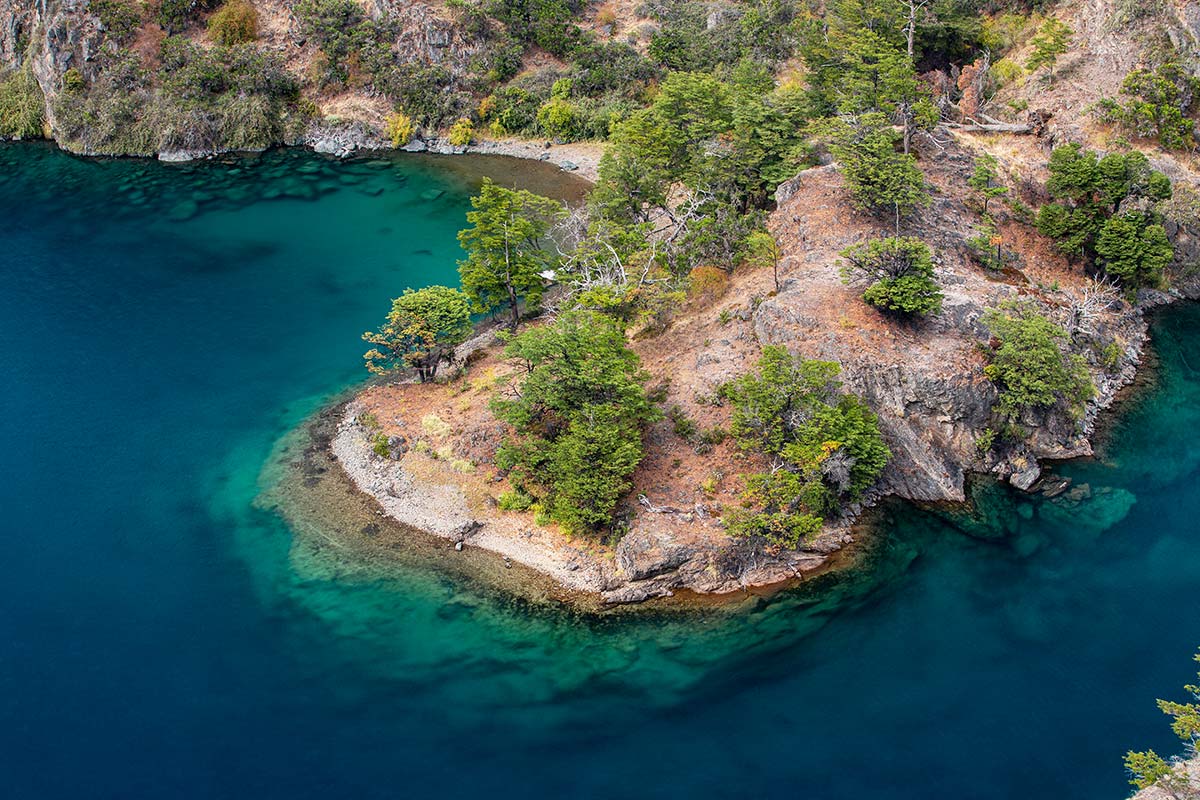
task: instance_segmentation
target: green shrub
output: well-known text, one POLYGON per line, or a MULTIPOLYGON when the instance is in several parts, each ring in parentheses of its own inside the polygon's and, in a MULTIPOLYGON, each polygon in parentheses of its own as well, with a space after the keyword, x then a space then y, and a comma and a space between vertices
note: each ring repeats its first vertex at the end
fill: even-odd
POLYGON ((389 437, 385 434, 381 432, 377 432, 371 438, 372 451, 378 456, 385 458, 390 457, 391 450, 389 443, 389 437))
POLYGON ((63 73, 62 80, 62 88, 64 92, 74 93, 83 91, 86 87, 86 83, 82 75, 78 69, 70 68, 63 73))
MULTIPOLYGON (((324 59, 315 66, 323 83, 334 85, 344 84, 349 77, 352 63, 366 71, 379 88, 395 96, 395 91, 389 91, 388 83, 398 83, 391 73, 394 62, 385 40, 385 31, 375 22, 365 16, 363 6, 353 0, 298 0, 292 9, 304 34, 314 39, 321 49, 324 59)), ((416 110, 413 105, 404 100, 403 105, 411 110, 416 110)))
POLYGON ((1068 25, 1053 17, 1046 19, 1032 40, 1033 51, 1027 60, 1025 67, 1030 73, 1035 72, 1042 67, 1048 67, 1049 82, 1053 82, 1055 66, 1059 57, 1067 52, 1070 38, 1075 33, 1068 25))
POLYGON ((505 511, 525 511, 531 508, 536 502, 534 497, 520 490, 512 490, 502 493, 497 499, 497 505, 500 510, 505 511))
POLYGON ((474 137, 474 126, 472 121, 467 118, 460 118, 451 127, 448 133, 448 140, 450 144, 457 147, 470 145, 474 137))
POLYGON ((997 90, 1020 80, 1024 76, 1024 71, 1020 65, 1008 58, 1002 58, 990 66, 989 72, 993 85, 997 90))
POLYGON ((1113 370, 1118 366, 1125 354, 1125 350, 1118 341, 1114 340, 1104 347, 1100 355, 1101 362, 1106 370, 1113 370))
POLYGON ((1107 274, 1116 278, 1132 291, 1144 286, 1157 287, 1162 283, 1164 270, 1171 262, 1174 255, 1173 248, 1162 225, 1157 222, 1153 214, 1138 212, 1129 212, 1106 220, 1098 235, 1095 247, 1099 262, 1107 274))
POLYGON ((157 16, 158 23, 168 35, 173 35, 182 31, 192 19, 200 4, 197 0, 160 0, 157 16))
POLYGON ((934 276, 931 250, 919 239, 909 237, 891 237, 874 240, 847 248, 840 253, 847 263, 841 268, 846 282, 864 278, 869 284, 863 294, 863 299, 869 304, 883 310, 905 315, 924 315, 935 314, 940 311, 943 294, 934 276))
POLYGON ((1158 212, 1146 211, 1123 215, 1114 222, 1114 214, 1131 198, 1150 202, 1169 199, 1172 193, 1171 181, 1164 175, 1151 169, 1147 157, 1140 152, 1110 153, 1101 158, 1075 143, 1054 149, 1049 163, 1050 177, 1046 188, 1055 201, 1039 209, 1036 223, 1039 230, 1055 240, 1060 250, 1070 256, 1090 261, 1097 260, 1106 271, 1132 291, 1144 285, 1156 285, 1169 258, 1164 259, 1163 233, 1158 212), (1103 232, 1104 244, 1099 244, 1103 232))
POLYGON ((552 138, 565 141, 573 141, 579 137, 580 129, 580 120, 578 112, 574 105, 567 100, 555 97, 545 103, 538 109, 536 118, 539 127, 546 135, 552 138))
POLYGON ((44 121, 44 101, 40 87, 29 68, 25 68, 14 72, 0 80, 0 138, 34 138, 42 136, 44 121))
POLYGON ((538 116, 539 99, 535 94, 521 87, 509 86, 497 90, 480 104, 480 117, 490 123, 491 131, 500 136, 532 132, 538 116))
POLYGON ((411 117, 399 109, 388 116, 385 125, 386 134, 394 147, 402 147, 410 141, 415 133, 415 125, 411 117))
POLYGON ((923 176, 913 156, 896 151, 896 144, 900 136, 883 114, 863 114, 854 125, 842 125, 838 127, 831 149, 837 159, 854 204, 858 208, 878 213, 891 213, 898 232, 900 219, 919 207, 928 206, 930 199, 923 176))
POLYGON ((992 332, 993 340, 985 350, 989 362, 983 372, 999 389, 997 410, 1002 417, 1014 419, 1027 409, 1048 408, 1065 401, 1075 412, 1094 394, 1094 388, 1082 358, 1076 355, 1064 353, 1059 344, 1068 338, 1064 331, 1040 313, 1032 303, 1008 303, 985 314, 982 322, 992 332))
POLYGON ((679 437, 690 443, 699 436, 699 429, 695 421, 688 417, 683 408, 677 405, 673 405, 668 411, 668 417, 672 421, 674 433, 679 437))
POLYGON ((727 521, 732 535, 760 537, 778 546, 793 547, 820 530, 823 520, 839 512, 842 502, 856 499, 876 481, 891 455, 879 430, 877 418, 859 397, 841 392, 837 363, 793 358, 783 346, 765 346, 755 372, 725 385, 723 393, 733 404, 732 434, 742 447, 761 451, 771 457, 775 468, 768 472, 747 476, 742 508, 730 514, 727 521))
POLYGON ((610 524, 616 503, 632 488, 631 476, 643 457, 642 426, 660 415, 647 398, 644 386, 647 376, 640 368, 639 358, 627 347, 624 332, 616 320, 592 312, 574 311, 562 314, 553 323, 530 329, 509 339, 505 356, 526 366, 525 376, 515 392, 498 395, 491 404, 496 417, 513 426, 514 434, 498 450, 496 462, 501 469, 510 470, 514 483, 539 500, 546 517, 559 523, 570 532, 594 530, 610 524))
POLYGON ((1025 14, 1010 12, 1006 12, 986 17, 983 21, 983 30, 981 42, 988 49, 998 53, 1009 50, 1019 42, 1030 25, 1031 18, 1025 14))
POLYGON ((967 245, 975 261, 985 269, 997 271, 1004 269, 1008 259, 1003 247, 1003 240, 992 218, 989 216, 984 218, 984 224, 977 235, 966 239, 967 245))
POLYGON ((596 97, 609 92, 614 92, 627 97, 639 96, 647 84, 660 74, 655 66, 629 45, 615 42, 606 42, 601 44, 594 43, 578 47, 572 55, 576 72, 572 79, 571 93, 579 96, 596 97))
POLYGON ((229 0, 221 8, 210 17, 208 24, 209 33, 218 44, 227 47, 253 41, 257 38, 257 13, 253 6, 245 0, 229 0))
POLYGON ((564 57, 582 40, 582 31, 572 20, 581 10, 581 5, 570 0, 491 0, 487 7, 489 13, 504 24, 512 38, 527 44, 535 44, 554 55, 564 57))
POLYGON ((98 17, 105 29, 107 36, 118 42, 123 43, 130 39, 141 25, 141 13, 138 6, 128 0, 91 0, 88 9, 98 17))
POLYGON ((454 77, 443 66, 407 63, 388 66, 374 72, 374 83, 377 89, 395 100, 397 105, 412 117, 414 121, 431 129, 439 129, 451 123, 469 111, 474 102, 470 96, 454 90, 454 77))
POLYGON ((1169 63, 1154 70, 1136 70, 1128 74, 1121 85, 1120 93, 1128 98, 1123 104, 1111 98, 1104 99, 1096 106, 1097 113, 1102 119, 1119 124, 1128 134, 1141 138, 1154 138, 1166 149, 1187 150, 1194 148, 1196 144, 1194 137, 1195 121, 1190 116, 1196 109, 1200 87, 1200 81, 1178 63, 1169 63))

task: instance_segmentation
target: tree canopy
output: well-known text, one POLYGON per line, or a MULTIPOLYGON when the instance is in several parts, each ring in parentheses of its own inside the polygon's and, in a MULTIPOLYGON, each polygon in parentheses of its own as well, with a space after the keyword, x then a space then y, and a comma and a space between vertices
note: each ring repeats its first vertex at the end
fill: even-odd
POLYGON ((367 370, 379 375, 398 368, 415 368, 422 383, 434 377, 439 366, 472 331, 469 306, 466 296, 459 290, 441 286, 432 286, 416 290, 408 289, 392 302, 392 307, 385 322, 378 330, 364 333, 362 339, 375 346, 364 355, 367 370))
POLYGON ((984 215, 988 215, 990 199, 1002 196, 1008 192, 1008 187, 1000 183, 999 165, 997 159, 990 154, 984 152, 976 161, 972 174, 968 180, 968 185, 982 200, 982 211, 984 215))
POLYGON ((865 280, 868 284, 862 297, 866 302, 882 310, 905 315, 924 315, 935 314, 940 311, 943 295, 934 275, 931 251, 925 243, 915 237, 889 237, 881 239, 875 239, 845 249, 840 253, 846 261, 842 270, 845 281, 865 280))
POLYGON ((741 447, 761 451, 773 459, 770 471, 747 476, 742 508, 730 514, 729 529, 735 535, 761 537, 772 544, 793 547, 820 530, 823 520, 837 512, 842 501, 857 499, 878 477, 890 457, 874 414, 859 397, 841 392, 837 363, 795 358, 783 346, 766 346, 755 371, 728 383, 722 391, 734 406, 731 431, 741 447))
POLYGON ((1044 316, 1030 303, 1010 303, 986 313, 982 321, 994 337, 987 349, 988 364, 984 369, 985 376, 999 388, 998 412, 1004 417, 1015 419, 1028 409, 1049 408, 1062 401, 1075 410, 1095 393, 1093 385, 1081 356, 1064 353, 1059 344, 1067 338, 1065 332, 1044 316))
POLYGON ((899 232, 901 218, 918 208, 928 205, 930 201, 924 178, 913 156, 897 151, 895 146, 899 136, 881 113, 864 114, 851 122, 842 121, 834 126, 835 135, 831 149, 838 161, 855 206, 863 210, 893 214, 897 236, 899 232))
POLYGON ((630 478, 643 456, 642 426, 660 415, 647 397, 643 386, 648 376, 641 369, 637 355, 627 348, 623 330, 615 319, 586 310, 565 313, 551 324, 533 327, 509 339, 504 355, 520 369, 511 390, 496 397, 491 404, 496 417, 512 425, 516 434, 504 442, 497 455, 497 464, 508 471, 516 489, 537 499, 545 516, 572 531, 596 530, 610 523, 617 502, 632 486, 630 478))
POLYGON ((1170 198, 1172 191, 1170 179, 1150 167, 1147 157, 1138 151, 1108 153, 1102 157, 1074 143, 1055 148, 1050 157, 1047 190, 1055 201, 1042 206, 1037 217, 1037 229, 1055 240, 1060 250, 1070 256, 1097 263, 1134 293, 1141 286, 1158 284, 1162 278, 1162 270, 1170 261, 1170 247, 1153 203, 1170 198), (1129 202, 1139 210, 1117 213, 1129 202))
POLYGON ((467 259, 459 262, 459 272, 463 290, 477 313, 488 313, 507 304, 511 315, 510 326, 514 331, 519 323, 521 302, 533 308, 539 304, 544 291, 543 272, 554 267, 555 257, 545 246, 544 240, 553 222, 563 214, 562 203, 522 190, 507 189, 485 178, 478 195, 470 199, 474 210, 467 213, 467 221, 473 226, 458 233, 459 242, 468 255, 467 259))
POLYGON ((1053 82, 1055 66, 1059 57, 1067 52, 1069 41, 1074 32, 1068 25, 1053 17, 1049 17, 1043 24, 1033 39, 1033 51, 1026 63, 1026 69, 1030 72, 1035 72, 1043 67, 1047 67, 1049 80, 1053 82))

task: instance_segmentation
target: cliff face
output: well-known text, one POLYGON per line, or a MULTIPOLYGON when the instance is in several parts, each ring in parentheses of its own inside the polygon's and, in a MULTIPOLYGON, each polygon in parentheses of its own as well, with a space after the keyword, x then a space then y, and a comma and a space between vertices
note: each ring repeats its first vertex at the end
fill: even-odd
POLYGON ((971 261, 966 241, 980 226, 980 216, 962 202, 974 155, 961 143, 923 154, 922 167, 936 190, 934 205, 907 231, 929 243, 937 255, 938 279, 946 291, 942 314, 917 325, 899 324, 867 309, 831 266, 843 248, 880 233, 878 224, 860 215, 847 215, 840 176, 834 166, 809 170, 780 187, 778 208, 770 224, 781 244, 789 276, 781 292, 759 304, 752 317, 757 338, 764 343, 783 344, 806 356, 839 362, 848 388, 864 396, 879 416, 894 456, 879 485, 882 492, 922 501, 963 500, 966 473, 991 471, 1026 489, 1038 478, 1037 458, 1065 458, 1090 454, 1089 436, 1099 410, 1110 404, 1117 390, 1131 380, 1147 332, 1139 310, 1120 300, 1105 309, 1089 334, 1075 336, 1069 346, 1087 360, 1097 392, 1080 420, 1065 406, 1027 413, 1019 422, 1030 433, 1024 442, 993 452, 979 443, 992 423, 996 389, 984 376, 980 346, 989 336, 980 321, 986 310, 1010 300, 1031 300, 1043 306, 1060 324, 1069 327, 1072 304, 1088 283, 1081 269, 1073 267, 1003 209, 994 209, 1004 238, 1020 261, 1002 274, 989 274, 971 261), (1115 345, 1120 352, 1115 361, 1102 365, 1098 350, 1115 345))
MULTIPOLYGON (((99 64, 99 57, 106 43, 103 27, 97 17, 90 13, 87 0, 0 0, 0 69, 30 68, 45 97, 47 119, 53 129, 53 103, 61 90, 63 73, 72 68, 78 70, 85 80, 94 80, 99 64)), ((115 45, 108 44, 109 51, 115 51, 115 45)))
MULTIPOLYGON (((388 145, 383 135, 385 118, 395 104, 376 76, 356 75, 338 88, 324 85, 319 67, 324 57, 317 41, 307 36, 289 0, 250 0, 258 15, 256 51, 276 63, 296 81, 308 106, 304 120, 292 109, 290 124, 259 136, 249 146, 235 136, 209 133, 199 116, 188 116, 160 101, 160 46, 166 33, 148 9, 135 29, 116 41, 89 0, 0 0, 0 72, 29 67, 45 97, 46 118, 53 136, 65 148, 86 154, 171 155, 201 154, 224 149, 254 149, 273 144, 308 144, 335 153, 388 145), (120 143, 84 141, 63 121, 59 101, 66 71, 77 70, 84 83, 83 95, 96 106, 125 95, 133 99, 132 106, 102 117, 99 125, 115 128, 112 138, 120 143), (143 71, 136 78, 130 67, 143 71)), ((379 23, 373 30, 389 63, 437 72, 451 95, 471 74, 485 41, 462 27, 443 3, 406 0, 368 0, 362 3, 364 17, 379 23)), ((204 50, 214 46, 201 13, 183 30, 182 37, 204 50)), ((464 105, 474 103, 468 94, 462 95, 464 105)))

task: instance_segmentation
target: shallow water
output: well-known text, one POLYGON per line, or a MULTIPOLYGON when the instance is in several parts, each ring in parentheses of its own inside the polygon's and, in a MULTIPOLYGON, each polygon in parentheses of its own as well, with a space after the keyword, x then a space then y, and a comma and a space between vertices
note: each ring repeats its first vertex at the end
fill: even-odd
POLYGON ((6 797, 361 797, 450 796, 931 798, 1122 797, 1121 754, 1130 747, 1170 748, 1170 733, 1153 703, 1188 679, 1200 633, 1200 373, 1200 308, 1167 309, 1153 323, 1161 363, 1159 385, 1130 404, 1101 459, 1059 467, 1083 492, 1039 504, 995 489, 981 489, 982 518, 957 526, 906 505, 887 508, 883 533, 858 573, 764 601, 684 616, 589 617, 508 599, 423 566, 375 572, 320 542, 318 530, 297 534, 255 500, 274 445, 332 394, 361 378, 359 332, 374 324, 403 286, 453 281, 457 230, 480 169, 556 180, 532 164, 406 159, 336 163, 300 152, 192 166, 80 161, 39 146, 0 146, 0 503, 5 523, 0 578, 0 776, 6 797))

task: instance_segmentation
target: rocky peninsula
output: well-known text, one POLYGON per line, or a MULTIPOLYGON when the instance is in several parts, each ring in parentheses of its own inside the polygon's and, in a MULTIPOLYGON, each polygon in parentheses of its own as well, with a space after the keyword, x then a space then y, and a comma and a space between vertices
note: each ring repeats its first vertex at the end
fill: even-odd
POLYGON ((860 302, 840 274, 838 252, 870 235, 878 223, 852 208, 836 164, 807 170, 779 188, 769 224, 781 245, 778 292, 770 269, 735 272, 717 293, 690 297, 662 333, 633 338, 632 347, 652 370, 664 406, 702 430, 729 424, 729 410, 717 399, 721 385, 749 369, 763 344, 782 344, 806 357, 837 361, 847 388, 863 396, 877 414, 892 457, 873 492, 799 549, 763 548, 727 535, 721 512, 738 504, 739 476, 755 467, 754 457, 728 441, 700 447, 667 418, 649 427, 648 456, 634 477, 635 487, 617 513, 625 532, 614 544, 569 538, 525 512, 499 510, 496 499, 507 486, 493 464, 505 428, 488 412, 487 398, 511 373, 492 330, 461 346, 455 361, 468 366, 443 385, 388 382, 370 387, 347 404, 331 449, 351 480, 396 520, 466 547, 482 548, 542 571, 570 588, 599 594, 606 602, 634 602, 683 590, 699 593, 735 592, 816 575, 845 558, 862 532, 852 526, 862 509, 885 495, 921 502, 963 501, 970 474, 990 474, 1028 491, 1062 487, 1040 484, 1040 460, 1087 456, 1098 417, 1133 379, 1146 341, 1145 309, 1181 295, 1147 292, 1136 304, 1114 297, 1088 319, 1088 331, 1070 345, 1086 360, 1096 391, 1079 416, 1063 405, 1030 413, 1021 419, 1030 436, 1001 453, 980 445, 992 420, 997 388, 984 376, 985 310, 1011 299, 1034 299, 1068 327, 1091 280, 1015 219, 1003 219, 1001 230, 1020 256, 1019 267, 989 276, 970 261, 962 232, 970 228, 967 181, 973 159, 971 137, 956 138, 920 155, 937 198, 917 229, 939 254, 936 274, 946 293, 942 313, 920 324, 902 327, 860 302), (1113 343, 1102 361, 1091 338, 1113 343))

